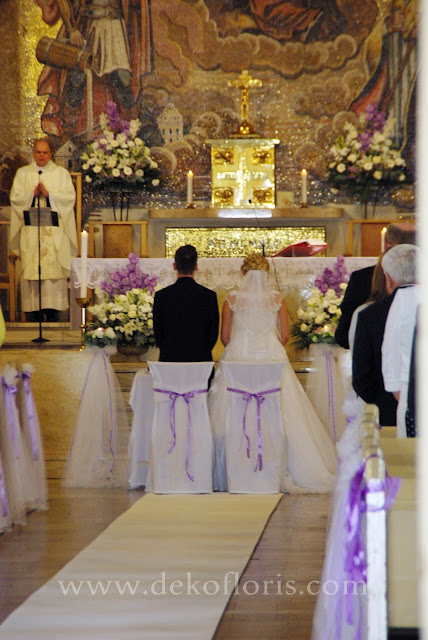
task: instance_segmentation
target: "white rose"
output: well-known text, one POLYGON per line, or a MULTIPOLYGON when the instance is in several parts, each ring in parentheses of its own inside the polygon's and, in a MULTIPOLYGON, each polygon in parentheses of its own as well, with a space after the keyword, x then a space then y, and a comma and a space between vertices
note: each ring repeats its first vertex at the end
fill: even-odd
POLYGON ((343 173, 346 169, 346 167, 344 163, 339 163, 337 166, 337 172, 339 173, 343 173))
POLYGON ((120 170, 118 168, 114 168, 112 171, 113 178, 114 177, 119 177, 120 175, 120 170))
POLYGON ((404 174, 400 174, 399 178, 398 179, 399 181, 403 181, 405 180, 405 176, 404 174))
POLYGON ((382 172, 380 170, 376 170, 373 175, 373 177, 377 180, 381 180, 382 176, 382 172))
POLYGON ((338 308, 336 305, 332 305, 328 308, 328 312, 333 315, 337 312, 338 308))
POLYGON ((145 174, 144 173, 142 169, 138 169, 135 171, 135 175, 139 177, 141 177, 145 174))
POLYGON ((153 321, 152 319, 148 319, 147 322, 147 326, 150 328, 154 327, 153 326, 153 321))
POLYGON ((357 159, 357 155, 354 153, 350 153, 348 157, 348 161, 351 163, 354 163, 357 159))
POLYGON ((300 330, 304 333, 310 332, 309 331, 309 326, 307 324, 303 323, 300 326, 300 330))
POLYGON ((128 176, 132 175, 133 172, 131 167, 127 166, 124 169, 124 173, 127 177, 128 176))
POLYGON ((315 322, 317 325, 321 325, 324 321, 324 315, 323 313, 315 317, 315 322))
POLYGON ((119 142, 118 144, 117 140, 114 139, 110 141, 112 142, 110 143, 113 148, 117 148, 119 146, 119 142))
POLYGON ((105 335, 110 339, 114 339, 116 336, 116 335, 112 327, 108 327, 105 331, 105 335))
POLYGON ((97 165, 98 166, 94 166, 93 169, 94 173, 98 174, 99 173, 102 171, 102 167, 101 167, 97 165))
POLYGON ((154 186, 158 186, 159 184, 159 179, 155 179, 153 180, 152 181, 152 185, 154 186))
POLYGON ((86 177, 85 175, 85 180, 87 183, 91 183, 92 182, 92 178, 91 177, 87 175, 86 177))
POLYGON ((366 171, 371 171, 373 168, 373 163, 370 161, 366 161, 363 165, 363 169, 366 171))

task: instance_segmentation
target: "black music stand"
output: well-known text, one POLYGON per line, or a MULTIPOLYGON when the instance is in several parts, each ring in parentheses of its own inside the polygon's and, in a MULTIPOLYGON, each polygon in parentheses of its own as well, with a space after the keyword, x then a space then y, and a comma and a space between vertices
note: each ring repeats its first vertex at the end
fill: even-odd
POLYGON ((38 282, 39 304, 39 337, 31 341, 41 343, 49 341, 48 339, 42 337, 42 331, 41 297, 41 251, 40 228, 42 226, 59 226, 58 221, 58 213, 54 211, 49 207, 40 207, 39 201, 37 207, 33 206, 23 212, 24 216, 24 222, 26 226, 33 226, 37 227, 38 233, 38 282))

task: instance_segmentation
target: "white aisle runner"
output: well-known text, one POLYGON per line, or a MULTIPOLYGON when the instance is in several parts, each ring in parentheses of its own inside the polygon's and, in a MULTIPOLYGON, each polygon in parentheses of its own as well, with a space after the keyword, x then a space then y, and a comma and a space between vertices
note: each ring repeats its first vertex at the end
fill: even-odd
POLYGON ((0 627, 0 639, 21 640, 73 640, 77 638, 96 640, 210 640, 231 594, 253 551, 273 510, 281 499, 281 495, 241 495, 223 494, 201 495, 160 495, 148 494, 138 501, 60 571, 7 618, 0 627))

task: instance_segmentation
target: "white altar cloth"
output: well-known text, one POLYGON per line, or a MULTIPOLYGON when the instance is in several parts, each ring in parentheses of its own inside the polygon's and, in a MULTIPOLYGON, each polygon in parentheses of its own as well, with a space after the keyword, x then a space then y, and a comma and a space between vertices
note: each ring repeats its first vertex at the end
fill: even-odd
MULTIPOLYGON (((309 257, 311 258, 281 258, 269 259, 271 266, 271 272, 277 280, 277 284, 283 293, 290 287, 294 289, 307 285, 326 268, 332 268, 337 258, 309 257)), ((199 258, 195 279, 202 285, 217 290, 231 290, 239 283, 241 276, 240 269, 243 258, 199 258)), ((88 287, 94 289, 114 271, 119 268, 123 268, 129 261, 125 258, 89 258, 87 262, 88 287)), ((141 258, 139 264, 142 271, 158 278, 158 283, 162 288, 173 283, 176 278, 172 258, 141 258)), ((349 274, 353 271, 374 264, 378 258, 368 257, 345 257, 345 268, 349 274)), ((71 262, 71 283, 74 288, 79 288, 81 281, 81 258, 74 258, 71 262)))
MULTIPOLYGON (((286 299, 313 283, 315 278, 326 268, 332 268, 338 258, 332 257, 327 258, 314 256, 309 258, 281 258, 269 259, 271 264, 271 271, 279 289, 286 299)), ((214 290, 218 293, 232 290, 239 284, 241 277, 240 268, 243 262, 243 258, 199 258, 198 263, 198 269, 195 275, 195 280, 200 284, 214 290)), ((89 258, 87 262, 87 280, 89 289, 96 289, 114 271, 119 268, 123 268, 129 261, 125 258, 89 258)), ((142 271, 158 278, 158 285, 163 288, 173 283, 176 278, 172 258, 141 258, 139 264, 142 271)), ((81 271, 81 258, 74 258, 71 262, 71 285, 74 290, 71 302, 71 329, 80 329, 80 318, 79 309, 74 301, 75 297, 80 295, 81 271)), ((348 274, 357 269, 375 264, 377 257, 345 257, 345 266, 348 274)))

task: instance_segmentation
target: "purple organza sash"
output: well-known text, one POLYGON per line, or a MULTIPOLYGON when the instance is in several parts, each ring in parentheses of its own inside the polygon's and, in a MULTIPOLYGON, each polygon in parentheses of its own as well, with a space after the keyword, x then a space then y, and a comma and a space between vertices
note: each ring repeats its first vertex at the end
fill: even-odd
POLYGON ((9 384, 4 377, 0 377, 0 381, 4 389, 4 393, 6 409, 9 424, 11 439, 16 460, 20 458, 17 438, 19 426, 17 422, 16 397, 15 397, 18 391, 18 387, 13 384, 9 384))
POLYGON ((258 450, 257 463, 254 471, 261 471, 263 467, 262 435, 261 428, 261 406, 265 399, 264 395, 266 395, 278 392, 282 389, 276 388, 254 393, 238 389, 227 387, 228 391, 241 394, 245 404, 243 419, 243 433, 247 443, 247 458, 251 458, 251 443, 247 432, 246 423, 246 417, 249 404, 252 398, 256 399, 257 407, 257 434, 258 450))
MULTIPOLYGON (((347 539, 345 549, 345 569, 346 579, 353 583, 363 582, 367 584, 367 564, 361 529, 362 515, 368 510, 372 511, 387 510, 391 508, 401 484, 401 478, 391 478, 386 471, 385 480, 366 483, 364 476, 365 467, 368 460, 377 455, 373 454, 363 461, 351 479, 349 489, 348 500, 346 506, 347 515, 346 524, 347 539), (366 500, 367 493, 385 492, 384 504, 378 508, 367 507, 366 500)), ((346 622, 352 626, 354 619, 354 595, 353 590, 346 594, 346 622)), ((356 632, 355 640, 361 640, 362 635, 361 620, 362 622, 361 604, 358 625, 356 632)), ((341 625, 341 617, 336 619, 336 638, 341 625)))
POLYGON ((0 498, 2 505, 2 517, 6 517, 8 513, 8 507, 7 492, 6 488, 4 471, 1 458, 0 459, 0 498))
POLYGON ((30 371, 24 371, 18 374, 22 380, 24 392, 24 397, 29 428, 32 451, 32 460, 39 460, 39 449, 38 432, 37 417, 35 405, 30 383, 31 375, 30 371))
POLYGON ((194 483, 194 478, 190 471, 190 450, 192 425, 191 420, 190 402, 194 397, 195 395, 200 394, 207 393, 207 389, 194 390, 183 393, 179 393, 174 391, 164 389, 154 388, 154 392, 165 394, 168 394, 171 400, 170 415, 170 421, 171 437, 170 446, 168 452, 170 455, 176 444, 175 408, 176 402, 179 397, 182 397, 186 403, 187 407, 187 426, 186 449, 186 456, 185 465, 186 473, 189 479, 194 483))
POLYGON ((333 371, 334 365, 333 358, 333 354, 331 348, 326 349, 324 354, 326 366, 327 383, 328 405, 329 414, 332 426, 333 434, 333 440, 335 444, 337 442, 336 425, 336 417, 335 404, 336 406, 335 394, 334 375, 333 371))

